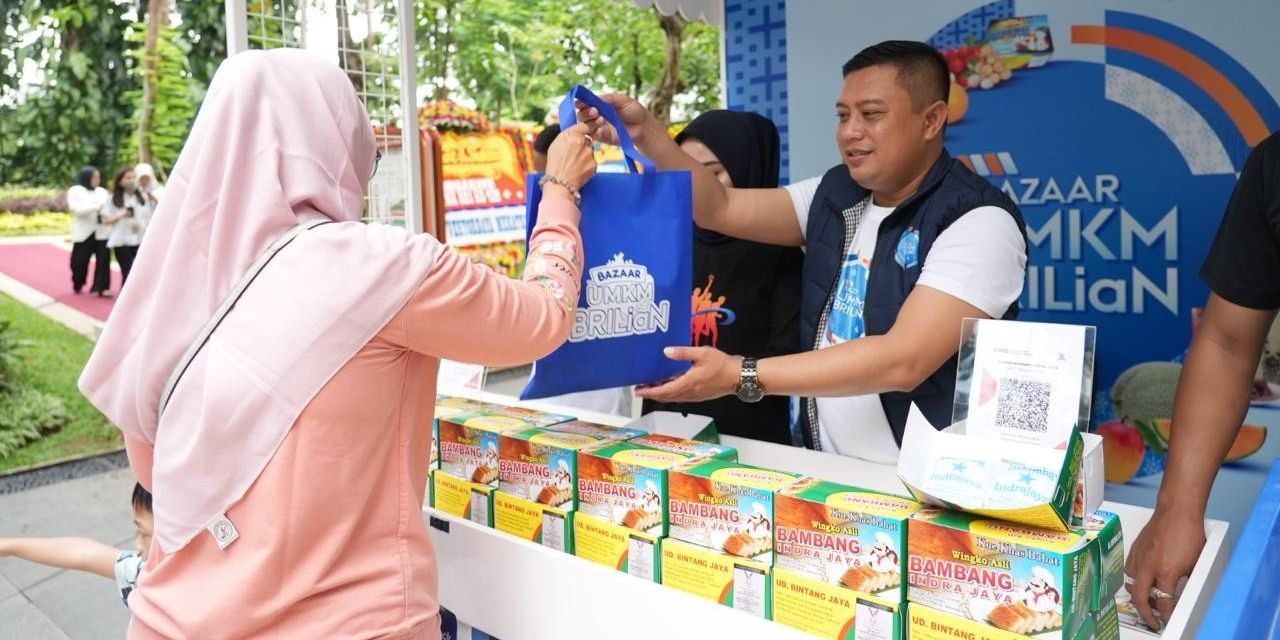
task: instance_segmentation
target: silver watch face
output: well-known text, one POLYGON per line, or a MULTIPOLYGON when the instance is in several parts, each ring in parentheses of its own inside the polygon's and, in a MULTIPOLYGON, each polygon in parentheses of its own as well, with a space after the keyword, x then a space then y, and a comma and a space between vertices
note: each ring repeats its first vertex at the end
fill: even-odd
POLYGON ((759 402, 764 396, 763 389, 757 384, 753 382, 745 382, 739 386, 736 394, 739 399, 744 402, 751 403, 759 402))

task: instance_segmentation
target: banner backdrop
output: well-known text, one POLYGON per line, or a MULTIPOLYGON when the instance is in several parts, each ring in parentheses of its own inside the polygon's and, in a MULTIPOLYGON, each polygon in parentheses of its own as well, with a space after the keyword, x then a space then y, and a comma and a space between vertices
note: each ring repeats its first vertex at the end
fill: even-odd
POLYGON ((468 133, 448 132, 441 134, 443 187, 446 210, 446 236, 448 243, 474 260, 488 265, 504 275, 519 277, 525 257, 524 228, 525 174, 516 138, 505 132, 494 131, 468 133))
MULTIPOLYGON (((891 2, 788 2, 787 17, 792 179, 813 176, 837 163, 832 106, 840 88, 840 65, 861 48, 892 37, 927 41, 946 55, 953 74, 947 149, 1015 200, 1027 219, 1032 256, 1021 303, 1025 320, 1095 325, 1098 329, 1097 390, 1092 423, 1107 439, 1108 499, 1151 505, 1163 470, 1174 387, 1193 327, 1193 309, 1203 305, 1208 291, 1197 274, 1250 148, 1280 127, 1280 67, 1274 64, 1269 31, 1280 22, 1280 3, 1263 1, 1076 2, 1060 3, 1002 0, 990 3, 941 1, 913 2, 910 12, 891 2)), ((1280 424, 1280 415, 1269 409, 1280 388, 1264 385, 1215 490, 1209 514, 1242 524, 1280 444, 1265 433, 1280 424)))

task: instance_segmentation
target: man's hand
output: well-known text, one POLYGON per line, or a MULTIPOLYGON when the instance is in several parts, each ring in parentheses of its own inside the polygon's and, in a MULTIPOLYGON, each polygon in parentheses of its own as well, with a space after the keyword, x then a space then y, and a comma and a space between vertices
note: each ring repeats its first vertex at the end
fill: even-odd
MULTIPOLYGON (((666 133, 658 122, 640 102, 624 94, 610 93, 599 97, 613 106, 636 146, 642 151, 651 140, 650 133, 656 129, 663 138, 667 138, 666 133)), ((597 139, 608 144, 619 145, 618 133, 596 108, 588 106, 578 100, 577 105, 578 121, 587 125, 590 129, 590 134, 597 139)))
POLYGON ((679 376, 653 387, 637 387, 636 393, 639 397, 660 402, 699 402, 713 399, 735 393, 741 373, 742 357, 730 356, 712 347, 669 347, 663 351, 667 357, 674 360, 690 361, 694 364, 690 370, 679 376))
POLYGON ((1126 576, 1133 578, 1132 584, 1125 584, 1134 605, 1147 625, 1158 631, 1171 618, 1177 599, 1151 596, 1153 587, 1166 594, 1176 596, 1179 583, 1183 577, 1190 575, 1206 541, 1203 519, 1194 512, 1158 509, 1132 545, 1126 563, 1126 576))
POLYGON ((1170 442, 1155 514, 1132 545, 1126 564, 1126 574, 1133 579, 1129 588, 1133 603, 1147 624, 1155 628, 1170 618, 1176 601, 1173 597, 1152 597, 1152 588, 1175 597, 1180 580, 1190 574, 1206 541, 1203 520, 1213 481, 1247 414, 1251 384, 1275 311, 1246 308, 1211 293, 1193 338, 1175 395, 1170 442))

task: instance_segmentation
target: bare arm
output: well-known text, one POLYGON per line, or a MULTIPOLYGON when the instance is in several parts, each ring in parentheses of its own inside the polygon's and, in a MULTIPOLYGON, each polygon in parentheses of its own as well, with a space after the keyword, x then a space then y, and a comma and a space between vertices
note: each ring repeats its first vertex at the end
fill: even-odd
MULTIPOLYGON (((770 244, 789 246, 802 246, 804 239, 791 198, 785 189, 728 189, 716 179, 714 173, 683 152, 657 120, 638 102, 622 94, 607 94, 600 97, 612 104, 627 127, 638 149, 663 171, 690 171, 692 178, 695 222, 701 227, 739 238, 770 244)), ((591 126, 596 136, 605 141, 617 144, 617 134, 594 107, 579 110, 579 120, 591 126)))
POLYGON ((1135 580, 1130 590, 1136 607, 1150 626, 1158 626, 1155 610, 1167 621, 1174 607, 1173 599, 1147 597, 1153 587, 1174 595, 1179 579, 1192 571, 1205 541, 1203 522, 1212 485, 1247 413, 1252 381, 1269 327, 1275 317, 1276 310, 1256 310, 1232 303, 1212 293, 1193 338, 1176 393, 1167 463, 1153 517, 1134 542, 1125 569, 1135 580))
POLYGON ((1173 423, 1187 428, 1172 429, 1166 469, 1158 499, 1159 508, 1186 510, 1203 520, 1211 487, 1219 468, 1236 437, 1247 413, 1253 378, 1268 330, 1276 314, 1276 310, 1257 310, 1235 305, 1212 293, 1195 335, 1179 382, 1175 399, 1173 423))
POLYGON ((66 538, 0 538, 0 556, 12 556, 33 562, 59 568, 90 572, 108 578, 115 578, 114 567, 119 550, 91 539, 70 537, 66 538))
MULTIPOLYGON (((962 321, 966 318, 989 318, 987 314, 958 298, 921 284, 914 289, 905 302, 892 329, 885 335, 864 337, 825 349, 759 360, 758 380, 770 395, 799 395, 811 397, 838 397, 914 389, 958 351, 962 321)), ((695 361, 694 368, 688 373, 658 387, 643 389, 639 395, 659 401, 701 401, 734 393, 740 376, 740 359, 709 348, 673 348, 668 350, 670 357, 695 361)))
POLYGON ((890 331, 884 335, 867 336, 825 349, 764 360, 758 364, 761 385, 771 394, 816 397, 840 397, 914 389, 956 354, 960 340, 960 329, 965 318, 989 318, 981 310, 953 296, 926 286, 916 286, 908 297, 890 331))

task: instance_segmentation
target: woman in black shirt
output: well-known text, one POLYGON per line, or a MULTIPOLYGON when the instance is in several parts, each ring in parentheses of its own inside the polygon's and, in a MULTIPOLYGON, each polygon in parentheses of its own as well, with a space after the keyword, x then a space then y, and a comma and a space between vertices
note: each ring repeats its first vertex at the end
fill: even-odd
MULTIPOLYGON (((803 255, 799 249, 740 240, 695 226, 692 346, 711 346, 727 352, 756 358, 799 352, 800 277, 803 255)), ((683 151, 712 170, 725 186, 740 188, 777 188, 781 146, 777 129, 770 119, 755 113, 714 110, 697 117, 675 138, 683 151)), ((757 404, 744 403, 732 395, 700 403, 644 403, 644 413, 660 410, 712 416, 720 433, 791 445, 789 397, 767 396, 757 404)))

